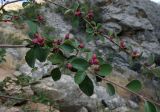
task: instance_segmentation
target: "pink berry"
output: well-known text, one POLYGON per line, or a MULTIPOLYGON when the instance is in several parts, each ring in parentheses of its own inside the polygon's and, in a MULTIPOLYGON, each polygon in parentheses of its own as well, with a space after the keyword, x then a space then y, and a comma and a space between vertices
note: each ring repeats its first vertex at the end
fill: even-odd
POLYGON ((99 60, 98 59, 94 59, 93 61, 95 65, 98 65, 99 64, 99 60))
POLYGON ((92 10, 91 10, 90 10, 87 15, 87 18, 91 20, 92 18, 93 20, 94 14, 92 10))
POLYGON ((92 58, 91 60, 89 60, 90 65, 93 65, 94 63, 92 58))
POLYGON ((126 44, 123 40, 121 41, 120 42, 120 47, 121 49, 125 49, 126 48, 126 44))
POLYGON ((33 44, 37 44, 41 46, 44 46, 44 41, 45 41, 43 37, 39 34, 38 33, 33 36, 35 37, 32 41, 33 44))
POLYGON ((82 43, 80 43, 79 48, 84 48, 84 44, 82 43))
POLYGON ((77 9, 75 12, 75 16, 80 17, 82 13, 81 13, 80 9, 77 9))
POLYGON ((44 21, 44 17, 42 15, 38 15, 40 16, 37 16, 37 20, 40 22, 43 22, 44 21))
POLYGON ((70 34, 68 32, 65 36, 65 39, 69 39, 70 38, 70 34))
POLYGON ((67 66, 68 69, 72 69, 72 67, 73 67, 71 63, 68 63, 67 66))
POLYGON ((95 54, 93 54, 92 59, 97 59, 97 55, 95 54))

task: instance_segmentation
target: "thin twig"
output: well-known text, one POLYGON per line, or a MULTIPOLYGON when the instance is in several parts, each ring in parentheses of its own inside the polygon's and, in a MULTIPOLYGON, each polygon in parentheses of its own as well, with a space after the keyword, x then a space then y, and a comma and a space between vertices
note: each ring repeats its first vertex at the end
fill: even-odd
POLYGON ((27 45, 12 45, 2 44, 1 43, 0 48, 27 48, 27 45))
POLYGON ((7 2, 0 7, 0 10, 3 10, 6 5, 18 2, 23 1, 24 0, 15 0, 13 1, 7 2))
POLYGON ((30 101, 30 99, 19 98, 6 95, 0 95, 0 97, 7 98, 11 99, 20 100, 30 101))
POLYGON ((121 85, 121 84, 116 83, 106 78, 104 78, 98 75, 95 75, 100 78, 104 81, 108 82, 118 87, 124 89, 122 90, 128 91, 133 94, 139 97, 144 101, 148 101, 152 103, 158 105, 156 106, 160 106, 160 103, 156 102, 152 100, 147 97, 145 97, 137 93, 132 91, 126 87, 121 85))

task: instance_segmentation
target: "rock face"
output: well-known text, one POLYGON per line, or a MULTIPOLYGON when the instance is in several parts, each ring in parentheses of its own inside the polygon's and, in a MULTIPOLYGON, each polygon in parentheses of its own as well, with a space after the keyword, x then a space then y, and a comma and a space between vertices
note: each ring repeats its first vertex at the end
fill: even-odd
MULTIPOLYGON (((63 75, 59 81, 55 82, 54 82, 52 78, 46 78, 42 80, 41 81, 40 83, 32 86, 32 89, 36 94, 44 92, 46 93, 48 98, 55 100, 61 106, 59 107, 61 111, 70 112, 92 112, 102 112, 99 110, 103 107, 102 106, 101 102, 103 101, 106 104, 107 108, 114 110, 114 109, 123 108, 124 108, 127 109, 123 112, 127 112, 128 108, 126 107, 127 103, 124 99, 118 96, 109 96, 104 87, 100 86, 95 86, 95 94, 90 97, 89 97, 82 93, 78 86, 75 84, 73 79, 71 76, 63 75)), ((117 111, 116 111, 114 112, 119 112, 117 111)))
MULTIPOLYGON (((133 49, 139 50, 144 53, 142 57, 145 58, 149 57, 150 54, 160 54, 160 44, 159 40, 160 34, 159 29, 160 31, 160 20, 158 16, 156 15, 160 15, 160 11, 157 11, 160 9, 158 4, 154 3, 149 0, 142 0, 144 1, 138 0, 90 0, 91 3, 100 7, 102 11, 101 16, 102 16, 102 20, 103 28, 107 30, 114 31, 119 37, 121 39, 127 40, 127 44, 133 46, 133 49)), ((128 66, 127 63, 128 59, 126 55, 121 53, 116 56, 114 56, 116 65, 117 63, 121 66, 128 66)), ((108 48, 108 49, 112 46, 114 49, 114 45, 110 44, 104 48, 108 48)), ((109 53, 106 51, 105 51, 105 52, 109 53)))

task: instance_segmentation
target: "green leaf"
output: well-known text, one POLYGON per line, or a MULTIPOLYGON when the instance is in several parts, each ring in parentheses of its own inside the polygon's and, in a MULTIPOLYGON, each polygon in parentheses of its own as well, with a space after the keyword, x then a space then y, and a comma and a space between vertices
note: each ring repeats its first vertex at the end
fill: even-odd
POLYGON ((148 58, 148 63, 151 64, 149 65, 154 64, 155 59, 155 55, 153 54, 151 54, 148 58))
POLYGON ((54 81, 58 81, 61 77, 61 73, 59 68, 56 68, 52 70, 51 73, 52 78, 54 81))
POLYGON ((80 6, 78 2, 74 2, 72 8, 73 10, 77 10, 79 7, 80 6))
POLYGON ((65 43, 61 45, 61 49, 63 49, 63 51, 71 53, 74 51, 75 47, 70 44, 66 43, 65 43))
POLYGON ((84 71, 89 67, 89 63, 84 59, 82 58, 74 58, 71 63, 73 65, 73 69, 74 68, 80 71, 84 71))
POLYGON ((38 47, 36 50, 36 58, 41 62, 45 62, 49 53, 49 49, 47 48, 38 47))
POLYGON ((130 90, 134 92, 138 92, 142 89, 142 85, 140 81, 138 80, 134 80, 132 81, 125 86, 130 90))
POLYGON ((85 79, 86 75, 86 74, 87 73, 80 71, 75 74, 74 79, 75 83, 80 84, 81 84, 84 79, 85 79))
POLYGON ((98 29, 100 29, 102 26, 101 22, 100 24, 99 22, 96 27, 98 29))
POLYGON ((72 12, 72 9, 67 9, 69 10, 66 10, 64 14, 68 14, 72 12))
POLYGON ((36 59, 36 55, 35 48, 33 48, 29 50, 26 54, 25 59, 27 63, 30 67, 34 68, 36 59))
POLYGON ((29 32, 30 34, 34 34, 38 31, 38 27, 37 24, 29 20, 27 21, 26 21, 29 27, 29 32))
POLYGON ((151 70, 151 71, 155 76, 160 77, 160 67, 157 67, 151 70))
POLYGON ((94 33, 94 30, 91 28, 87 28, 86 31, 89 35, 90 34, 94 33))
POLYGON ((111 74, 112 70, 112 66, 109 64, 104 64, 100 66, 100 69, 98 73, 100 76, 107 76, 111 74))
POLYGON ((148 101, 145 101, 145 106, 144 104, 145 112, 158 112, 155 106, 155 105, 148 101))
POLYGON ((49 58, 49 62, 50 61, 54 64, 60 64, 64 63, 65 59, 65 58, 61 52, 57 53, 52 54, 49 58))
POLYGON ((115 89, 113 85, 109 83, 107 83, 107 91, 111 97, 112 96, 115 95, 115 89))
POLYGON ((94 33, 90 34, 87 34, 85 40, 86 38, 87 43, 88 42, 92 41, 94 37, 94 33))
POLYGON ((76 28, 79 26, 79 18, 75 17, 73 17, 72 24, 73 27, 76 28))
POLYGON ((23 7, 27 7, 25 6, 29 5, 30 2, 23 2, 22 5, 23 7))
POLYGON ((87 75, 84 80, 83 79, 83 83, 82 81, 80 85, 79 83, 79 87, 82 91, 82 92, 88 96, 91 96, 94 92, 94 86, 92 81, 87 75))
POLYGON ((98 61, 99 59, 99 64, 101 65, 105 64, 105 62, 103 58, 101 57, 97 57, 98 61))

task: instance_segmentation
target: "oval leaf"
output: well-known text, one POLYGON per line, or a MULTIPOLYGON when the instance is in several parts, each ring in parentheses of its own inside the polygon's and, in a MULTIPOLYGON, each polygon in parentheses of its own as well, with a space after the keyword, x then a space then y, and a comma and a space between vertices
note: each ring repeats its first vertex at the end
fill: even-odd
POLYGON ((54 81, 58 81, 61 77, 61 73, 59 68, 56 68, 52 70, 51 73, 52 78, 54 81))
POLYGON ((151 70, 151 71, 155 76, 160 77, 160 67, 157 67, 151 70))
POLYGON ((36 56, 35 49, 33 48, 29 50, 26 54, 25 59, 28 65, 32 68, 34 68, 36 59, 36 56))
POLYGON ((145 112, 158 112, 155 106, 155 105, 148 101, 146 101, 144 106, 145 110, 145 112))
POLYGON ((112 66, 109 64, 104 64, 100 66, 100 69, 98 73, 100 76, 106 76, 111 74, 112 70, 112 66))
POLYGON ((64 63, 65 58, 63 54, 60 52, 58 53, 53 54, 49 57, 49 61, 50 61, 54 64, 60 64, 64 63))
POLYGON ((142 88, 142 85, 140 81, 138 80, 134 80, 132 81, 125 86, 130 90, 135 92, 139 92, 142 88))
POLYGON ((81 71, 80 71, 76 73, 74 79, 75 83, 79 84, 85 79, 86 75, 86 73, 81 71))
POLYGON ((89 64, 85 59, 81 58, 74 58, 71 63, 75 69, 79 70, 80 71, 85 71, 89 66, 89 64))
POLYGON ((91 96, 94 92, 94 86, 92 81, 87 75, 84 80, 83 80, 81 84, 79 84, 79 87, 83 92, 85 94, 88 96, 91 96))
POLYGON ((109 83, 107 83, 107 91, 111 97, 112 96, 115 95, 115 89, 113 85, 109 83))
POLYGON ((29 27, 29 33, 31 34, 35 34, 37 32, 38 28, 37 24, 29 20, 27 21, 26 21, 29 27))
POLYGON ((63 50, 64 51, 71 53, 73 52, 75 48, 71 45, 63 43, 65 44, 61 45, 61 47, 63 50))
POLYGON ((49 49, 40 47, 36 49, 36 58, 41 62, 45 62, 49 53, 49 49))

